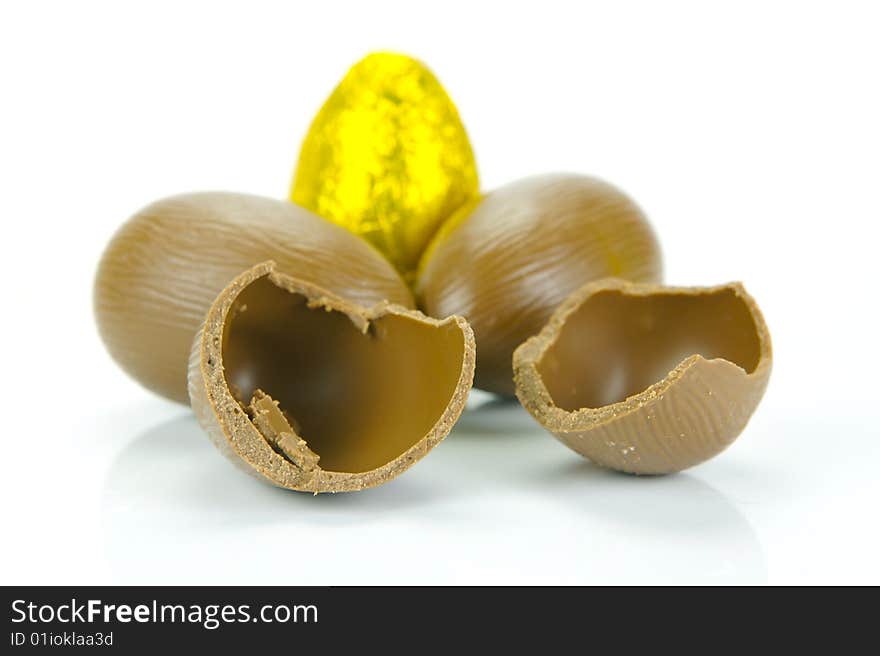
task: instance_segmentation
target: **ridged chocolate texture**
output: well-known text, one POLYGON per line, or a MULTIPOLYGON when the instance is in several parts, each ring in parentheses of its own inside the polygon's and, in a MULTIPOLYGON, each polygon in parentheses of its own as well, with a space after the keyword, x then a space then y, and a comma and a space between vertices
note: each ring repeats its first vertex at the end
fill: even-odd
POLYGON ((384 300, 412 308, 412 294, 391 265, 369 244, 341 228, 289 202, 242 194, 213 192, 180 195, 161 200, 141 210, 121 227, 108 245, 98 267, 94 292, 94 307, 99 330, 107 349, 122 368, 147 388, 173 400, 187 403, 187 363, 193 339, 216 295, 239 273, 269 258, 277 261, 279 270, 319 285, 349 301, 369 305, 384 300))
POLYGON ((689 468, 722 452, 742 432, 765 392, 773 363, 770 336, 758 306, 739 283, 705 288, 680 288, 633 284, 618 280, 592 282, 574 293, 559 308, 541 332, 515 350, 514 364, 518 398, 537 421, 569 447, 601 466, 636 474, 666 474, 689 468))
POLYGON ((211 306, 191 352, 189 379, 190 401, 199 421, 219 450, 242 469, 283 488, 312 492, 356 491, 381 484, 404 472, 446 436, 462 411, 472 384, 475 354, 473 334, 465 320, 457 316, 439 320, 385 302, 368 309, 345 301, 320 288, 277 272, 271 261, 252 268, 230 283, 211 306))
POLYGON ((612 276, 639 282, 659 282, 663 272, 658 242, 643 213, 627 196, 607 183, 585 176, 556 174, 528 178, 503 186, 461 210, 446 223, 424 255, 416 289, 422 309, 434 316, 457 314, 467 317, 476 335, 479 352, 475 383, 477 387, 504 395, 513 395, 512 354, 517 346, 540 330, 557 306, 575 290, 590 281, 612 276))

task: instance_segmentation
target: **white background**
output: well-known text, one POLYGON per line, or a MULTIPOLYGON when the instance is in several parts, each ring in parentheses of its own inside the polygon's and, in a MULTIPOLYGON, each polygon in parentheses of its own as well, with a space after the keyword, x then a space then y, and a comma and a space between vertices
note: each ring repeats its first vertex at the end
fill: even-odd
POLYGON ((0 225, 2 229, 2 523, 0 583, 13 583, 699 583, 880 583, 877 297, 880 206, 880 17, 873 2, 590 3, 366 2, 349 3, 4 2, 0 14, 0 225), (765 311, 774 338, 775 368, 767 396, 740 440, 715 460, 675 477, 639 479, 601 472, 551 438, 517 407, 491 403, 468 411, 449 438, 412 470, 381 488, 357 494, 314 497, 269 487, 244 475, 215 453, 185 408, 154 397, 128 378, 107 358, 93 325, 90 290, 96 262, 109 236, 130 214, 156 198, 183 191, 222 189, 285 197, 302 136, 315 112, 351 63, 373 49, 398 49, 427 61, 456 101, 471 136, 486 190, 524 175, 561 170, 597 174, 627 190, 649 213, 662 239, 669 283, 695 285, 742 279, 765 311))

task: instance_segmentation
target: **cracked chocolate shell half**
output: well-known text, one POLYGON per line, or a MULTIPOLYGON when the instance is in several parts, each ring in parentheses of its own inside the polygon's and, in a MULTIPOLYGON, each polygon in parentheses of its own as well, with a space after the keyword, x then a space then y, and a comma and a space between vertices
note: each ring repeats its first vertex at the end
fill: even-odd
POLYGON ((770 336, 759 308, 739 283, 710 287, 677 288, 609 279, 585 285, 562 303, 540 333, 524 342, 513 354, 517 397, 536 420, 565 444, 600 466, 636 474, 665 474, 687 469, 720 453, 741 433, 762 397, 770 375, 772 359, 770 336))
POLYGON ((386 482, 410 467, 446 436, 461 413, 472 384, 475 360, 474 337, 465 319, 455 316, 440 320, 383 301, 370 309, 345 301, 323 289, 277 271, 272 261, 250 268, 227 286, 215 300, 193 345, 188 379, 191 402, 199 421, 217 447, 233 462, 278 486, 317 493, 361 490, 386 482))

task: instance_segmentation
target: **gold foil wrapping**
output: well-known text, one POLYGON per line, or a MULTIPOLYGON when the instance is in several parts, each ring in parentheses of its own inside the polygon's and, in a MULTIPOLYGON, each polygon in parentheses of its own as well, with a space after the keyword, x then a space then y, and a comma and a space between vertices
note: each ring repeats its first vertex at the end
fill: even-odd
POLYGON ((453 102, 435 76, 420 62, 401 54, 373 53, 354 65, 319 111, 304 140, 291 190, 291 200, 367 239, 381 251, 410 282, 423 250, 442 222, 464 203, 478 194, 478 176, 471 145, 453 102))

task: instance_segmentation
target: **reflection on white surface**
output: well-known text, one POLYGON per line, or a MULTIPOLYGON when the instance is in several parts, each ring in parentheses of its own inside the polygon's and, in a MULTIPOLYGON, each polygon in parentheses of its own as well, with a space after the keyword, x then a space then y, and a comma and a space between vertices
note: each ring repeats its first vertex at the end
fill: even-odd
POLYGON ((164 583, 275 583, 284 584, 712 582, 760 583, 767 579, 763 550, 751 525, 730 500, 691 473, 659 478, 637 478, 599 470, 552 439, 516 404, 490 402, 466 412, 450 437, 406 474, 384 486, 359 493, 315 496, 274 488, 240 472, 218 454, 189 415, 169 421, 139 434, 118 456, 108 471, 103 498, 103 527, 108 558, 114 577, 121 582, 164 583))

